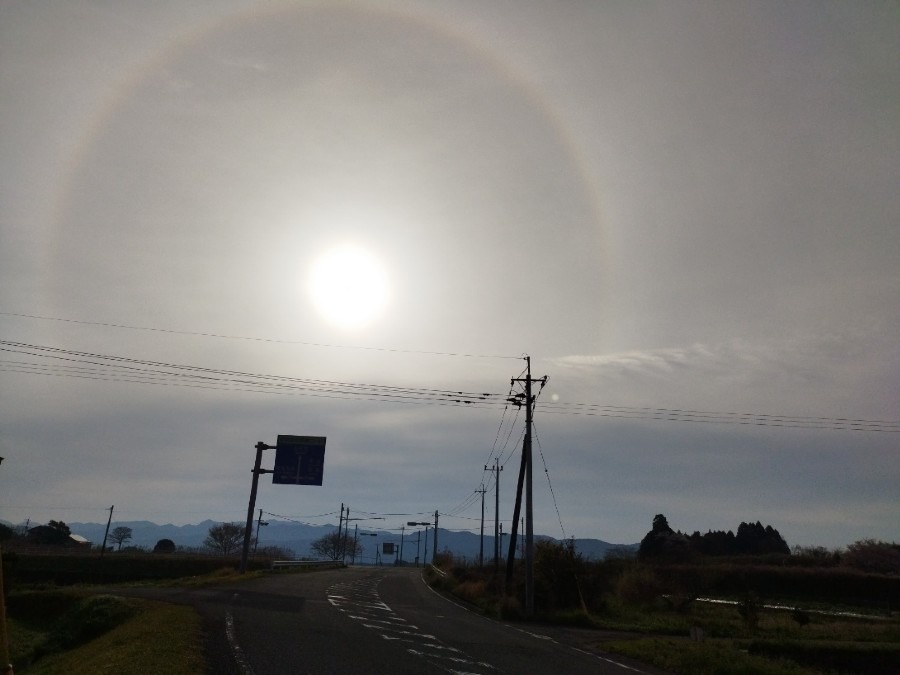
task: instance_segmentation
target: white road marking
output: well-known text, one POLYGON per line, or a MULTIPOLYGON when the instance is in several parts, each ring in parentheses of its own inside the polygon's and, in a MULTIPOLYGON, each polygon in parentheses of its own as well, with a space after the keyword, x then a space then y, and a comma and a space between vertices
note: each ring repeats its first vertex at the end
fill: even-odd
MULTIPOLYGON (((243 651, 238 643, 235 632, 233 614, 229 605, 225 615, 225 633, 233 654, 235 661, 243 675, 254 675, 253 671, 249 664, 243 651)), ((237 592, 232 596, 232 601, 238 597, 237 592)))
POLYGON ((418 632, 418 627, 410 624, 394 612, 392 608, 379 598, 377 587, 382 578, 371 580, 337 584, 326 590, 326 597, 331 604, 366 628, 377 631, 383 639, 410 645, 406 651, 423 659, 449 673, 460 675, 486 675, 495 673, 496 669, 490 664, 473 660, 457 648, 444 644, 434 635, 418 632), (460 670, 459 665, 463 665, 467 670, 460 670))

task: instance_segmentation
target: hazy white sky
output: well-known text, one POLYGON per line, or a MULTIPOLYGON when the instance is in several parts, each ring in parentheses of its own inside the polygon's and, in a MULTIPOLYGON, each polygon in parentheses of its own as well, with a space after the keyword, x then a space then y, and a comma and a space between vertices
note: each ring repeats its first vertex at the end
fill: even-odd
MULTIPOLYGON (((658 512, 681 530, 733 529, 745 519, 777 527, 791 544, 843 545, 864 537, 898 540, 900 453, 900 14, 891 2, 244 2, 4 2, 0 3, 0 336, 0 519, 102 521, 113 503, 117 519, 180 523, 245 518, 255 443, 287 434, 328 436, 323 487, 260 486, 259 508, 313 522, 334 522, 341 503, 362 514, 441 514, 441 527, 477 530, 483 480, 492 518, 493 484, 481 467, 501 456, 501 518, 509 529, 524 417, 502 403, 530 353, 535 376, 550 376, 536 409, 535 531, 627 543, 639 541, 658 512), (363 327, 335 327, 317 309, 306 289, 310 268, 333 248, 351 243, 382 264, 389 288, 385 308, 363 327), (204 382, 171 375, 140 384, 106 359, 38 351, 8 342, 66 350, 207 369, 204 382), (259 389, 263 374, 343 383, 319 389, 259 389), (497 394, 489 403, 430 402, 431 389, 497 394)), ((399 526, 407 516, 390 516, 379 526, 399 526)))

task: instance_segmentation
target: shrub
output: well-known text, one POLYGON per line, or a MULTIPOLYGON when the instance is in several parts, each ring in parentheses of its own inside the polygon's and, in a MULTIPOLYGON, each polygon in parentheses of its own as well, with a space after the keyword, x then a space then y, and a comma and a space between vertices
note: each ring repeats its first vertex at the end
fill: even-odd
POLYGON ((474 603, 483 600, 487 594, 487 583, 482 580, 477 581, 465 581, 459 584, 454 588, 453 593, 462 599, 474 603))
POLYGON ((653 569, 641 565, 637 565, 624 570, 616 585, 616 595, 622 600, 627 603, 646 605, 650 604, 662 594, 662 587, 653 569))
POLYGON ((110 595, 98 595, 84 598, 62 616, 53 628, 47 640, 38 651, 42 654, 69 649, 92 640, 118 625, 135 614, 137 610, 133 604, 121 597, 110 595))
POLYGON ((890 574, 900 573, 900 544, 883 542, 865 538, 850 545, 842 560, 843 565, 871 573, 890 574))

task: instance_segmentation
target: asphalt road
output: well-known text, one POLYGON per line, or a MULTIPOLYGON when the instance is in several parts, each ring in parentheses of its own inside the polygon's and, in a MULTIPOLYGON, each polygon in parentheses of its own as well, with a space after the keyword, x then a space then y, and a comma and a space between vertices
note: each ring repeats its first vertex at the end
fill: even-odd
POLYGON ((588 652, 566 643, 564 631, 524 624, 515 625, 487 619, 437 594, 422 581, 420 569, 359 567, 299 574, 277 574, 225 588, 186 590, 166 599, 192 603, 206 619, 208 650, 215 675, 261 675, 361 673, 469 674, 534 673, 635 675, 640 672, 656 675, 661 671, 632 662, 626 663, 611 655, 588 652))

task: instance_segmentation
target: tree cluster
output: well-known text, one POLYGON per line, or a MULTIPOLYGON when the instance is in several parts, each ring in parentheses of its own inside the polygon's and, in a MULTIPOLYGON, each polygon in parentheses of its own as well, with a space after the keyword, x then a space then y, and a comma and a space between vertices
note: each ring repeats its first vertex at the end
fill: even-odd
POLYGON ((333 532, 324 535, 310 544, 310 549, 312 553, 320 557, 335 561, 362 554, 362 545, 352 537, 344 533, 333 532))
POLYGON ((708 531, 705 535, 697 531, 690 535, 673 531, 664 515, 658 514, 654 517, 651 529, 641 542, 638 556, 644 559, 658 558, 681 559, 695 555, 716 556, 729 556, 777 554, 790 554, 790 549, 780 533, 770 525, 764 526, 758 521, 754 523, 741 522, 736 534, 732 531, 708 531))
POLYGON ((228 555, 237 552, 243 543, 245 531, 245 527, 241 524, 224 522, 210 527, 208 531, 208 535, 204 541, 205 546, 223 555, 228 555))

